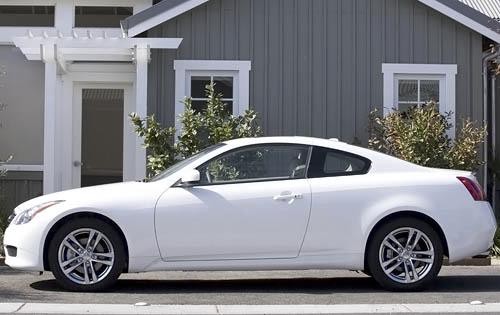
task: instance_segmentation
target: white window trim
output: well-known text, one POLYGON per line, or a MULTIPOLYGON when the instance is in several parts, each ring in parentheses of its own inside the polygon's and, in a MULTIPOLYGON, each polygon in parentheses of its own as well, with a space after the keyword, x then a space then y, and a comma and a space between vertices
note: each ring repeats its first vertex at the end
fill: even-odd
POLYGON ((220 75, 226 75, 230 72, 236 72, 235 79, 233 83, 235 88, 233 98, 233 115, 242 115, 249 107, 249 73, 251 69, 251 62, 239 60, 174 60, 175 80, 175 126, 179 135, 181 128, 178 118, 184 111, 184 105, 182 102, 188 94, 188 78, 190 78, 190 73, 198 74, 202 71, 209 72, 220 75))
POLYGON ((439 78, 445 78, 440 80, 440 112, 444 114, 446 112, 452 112, 451 121, 453 125, 449 132, 451 136, 455 136, 456 112, 456 84, 457 64, 394 64, 384 63, 382 66, 383 80, 384 84, 383 91, 383 108, 384 116, 390 113, 399 105, 395 103, 397 95, 396 79, 407 78, 414 76, 418 79, 423 79, 426 75, 435 80, 439 78))

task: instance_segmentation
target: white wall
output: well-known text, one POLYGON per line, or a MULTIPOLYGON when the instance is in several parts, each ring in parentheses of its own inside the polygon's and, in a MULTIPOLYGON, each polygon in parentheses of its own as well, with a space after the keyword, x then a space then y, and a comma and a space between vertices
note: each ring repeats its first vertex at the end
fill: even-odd
POLYGON ((44 86, 44 64, 39 61, 27 61, 24 55, 16 48, 12 46, 0 46, 0 159, 12 154, 14 157, 11 164, 32 164, 39 165, 43 164, 43 120, 44 86))

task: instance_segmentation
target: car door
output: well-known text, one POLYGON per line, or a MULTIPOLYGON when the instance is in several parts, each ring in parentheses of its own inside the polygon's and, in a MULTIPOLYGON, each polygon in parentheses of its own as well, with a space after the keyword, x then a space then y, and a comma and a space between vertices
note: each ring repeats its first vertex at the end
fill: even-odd
POLYGON ((226 152, 196 168, 200 171, 200 181, 191 187, 174 186, 168 189, 158 201, 155 216, 155 222, 158 244, 163 259, 168 261, 189 260, 259 259, 270 258, 290 258, 298 256, 306 231, 311 205, 311 193, 309 183, 305 177, 310 148, 302 145, 288 144, 262 144, 243 147, 226 152))
POLYGON ((367 174, 371 165, 371 161, 361 156, 340 150, 315 146, 312 151, 307 176, 311 185, 313 211, 310 217, 307 236, 301 250, 301 254, 308 255, 323 255, 342 254, 339 260, 349 259, 350 255, 357 257, 364 247, 361 227, 370 223, 363 220, 363 213, 374 205, 374 200, 383 192, 372 189, 373 183, 367 174))

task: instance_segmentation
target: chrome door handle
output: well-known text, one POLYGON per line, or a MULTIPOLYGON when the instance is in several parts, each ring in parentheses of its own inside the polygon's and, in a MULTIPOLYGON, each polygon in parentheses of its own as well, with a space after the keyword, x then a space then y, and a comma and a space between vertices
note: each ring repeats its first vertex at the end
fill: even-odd
POLYGON ((273 200, 278 201, 284 201, 288 200, 301 199, 303 198, 302 194, 288 194, 284 195, 278 195, 273 197, 273 200))

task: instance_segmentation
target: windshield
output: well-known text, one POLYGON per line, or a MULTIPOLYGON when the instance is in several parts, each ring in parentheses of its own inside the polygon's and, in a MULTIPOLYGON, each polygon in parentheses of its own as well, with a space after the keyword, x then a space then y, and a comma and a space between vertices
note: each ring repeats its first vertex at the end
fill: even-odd
POLYGON ((197 159, 202 157, 219 148, 225 145, 225 143, 220 143, 208 147, 193 155, 189 157, 174 164, 159 174, 149 180, 147 180, 152 182, 160 180, 169 176, 176 172, 197 159))

